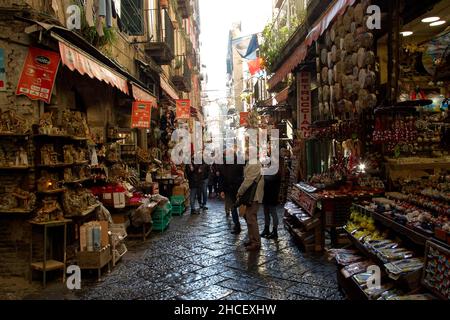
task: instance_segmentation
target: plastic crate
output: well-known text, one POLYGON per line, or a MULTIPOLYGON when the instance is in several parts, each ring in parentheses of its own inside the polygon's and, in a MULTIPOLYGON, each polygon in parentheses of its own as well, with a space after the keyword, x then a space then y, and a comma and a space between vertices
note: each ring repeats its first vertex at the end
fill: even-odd
POLYGON ((181 206, 173 206, 172 209, 172 215, 179 216, 183 215, 186 209, 187 208, 183 205, 179 205, 181 206))
POLYGON ((172 206, 182 205, 185 201, 185 197, 182 195, 175 195, 170 198, 170 202, 172 206))
POLYGON ((171 220, 171 216, 169 216, 160 221, 153 222, 153 230, 156 231, 162 231, 166 230, 169 225, 171 220))

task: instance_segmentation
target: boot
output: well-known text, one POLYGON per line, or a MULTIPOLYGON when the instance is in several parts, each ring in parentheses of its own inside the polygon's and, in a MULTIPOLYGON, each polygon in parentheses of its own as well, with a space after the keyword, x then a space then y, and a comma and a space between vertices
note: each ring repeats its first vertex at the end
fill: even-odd
POLYGON ((241 226, 239 225, 235 225, 232 232, 230 233, 233 234, 240 234, 241 232, 241 226))
POLYGON ((270 235, 269 227, 265 227, 263 231, 260 235, 263 239, 264 238, 270 235))
POLYGON ((272 232, 267 236, 267 239, 278 239, 277 229, 275 227, 272 232))

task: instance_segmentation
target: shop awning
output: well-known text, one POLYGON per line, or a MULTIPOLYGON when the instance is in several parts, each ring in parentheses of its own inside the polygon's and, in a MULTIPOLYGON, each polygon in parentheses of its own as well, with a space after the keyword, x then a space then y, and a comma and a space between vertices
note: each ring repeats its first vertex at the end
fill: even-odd
POLYGON ((161 88, 173 99, 178 101, 179 97, 175 90, 163 76, 161 74, 160 79, 160 84, 161 88))
POLYGON ((127 78, 100 62, 82 50, 63 40, 59 40, 59 47, 62 63, 72 71, 76 70, 83 75, 87 75, 91 78, 95 78, 108 84, 118 89, 127 95, 129 94, 127 78))
POLYGON ((339 15, 343 15, 346 9, 354 4, 356 0, 336 0, 325 12, 318 20, 314 27, 310 31, 303 42, 296 48, 292 55, 288 58, 268 81, 269 91, 279 83, 299 64, 306 58, 308 49, 328 28, 331 22, 339 15))
POLYGON ((140 101, 152 102, 152 106, 153 108, 157 108, 157 101, 156 97, 152 95, 152 94, 135 83, 131 83, 132 87, 132 94, 135 100, 140 101))
POLYGON ((276 99, 277 104, 283 103, 287 101, 289 92, 289 87, 287 87, 284 89, 275 96, 275 101, 276 99))
MULTIPOLYGON (((145 84, 141 82, 115 61, 109 58, 78 34, 58 25, 50 24, 30 19, 19 17, 15 17, 16 19, 34 24, 24 29, 28 34, 44 30, 48 32, 51 37, 64 45, 63 50, 68 49, 68 56, 64 63, 70 66, 71 70, 76 70, 83 74, 88 74, 91 78, 95 78, 117 88, 126 94, 129 94, 127 79, 131 83, 139 84, 141 90, 145 84), (73 58, 79 58, 75 61, 73 58)), ((61 52, 62 59, 64 59, 64 54, 61 52)))

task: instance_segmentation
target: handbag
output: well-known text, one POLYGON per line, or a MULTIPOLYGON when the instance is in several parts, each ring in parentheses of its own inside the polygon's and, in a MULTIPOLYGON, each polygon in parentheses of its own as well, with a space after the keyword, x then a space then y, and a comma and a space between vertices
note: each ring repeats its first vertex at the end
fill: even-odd
POLYGON ((238 200, 236 204, 238 207, 242 205, 249 206, 251 206, 253 202, 257 189, 259 182, 262 176, 263 175, 259 175, 259 177, 258 181, 254 180, 251 185, 238 200))

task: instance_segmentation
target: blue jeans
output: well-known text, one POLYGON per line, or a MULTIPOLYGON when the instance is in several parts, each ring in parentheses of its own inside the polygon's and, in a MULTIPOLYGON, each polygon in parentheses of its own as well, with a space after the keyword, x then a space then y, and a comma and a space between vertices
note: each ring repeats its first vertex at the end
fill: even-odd
POLYGON ((204 179, 206 180, 203 180, 201 191, 201 205, 202 207, 206 206, 207 201, 208 197, 208 179, 204 179))
POLYGON ((232 218, 233 222, 236 227, 240 226, 239 215, 237 208, 233 208, 231 212, 232 216, 232 218))
POLYGON ((200 207, 201 205, 201 201, 200 188, 190 188, 190 203, 191 211, 194 211, 195 209, 195 202, 197 198, 199 202, 200 207))

